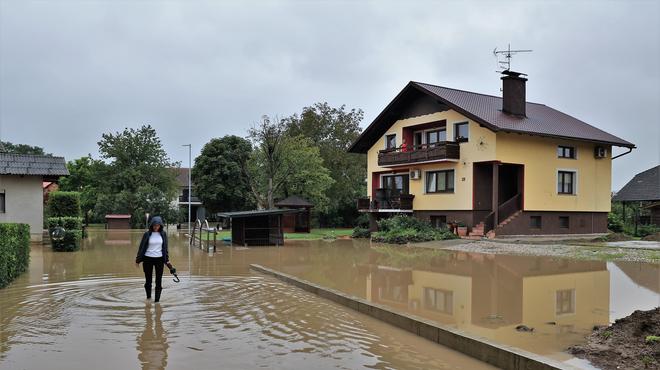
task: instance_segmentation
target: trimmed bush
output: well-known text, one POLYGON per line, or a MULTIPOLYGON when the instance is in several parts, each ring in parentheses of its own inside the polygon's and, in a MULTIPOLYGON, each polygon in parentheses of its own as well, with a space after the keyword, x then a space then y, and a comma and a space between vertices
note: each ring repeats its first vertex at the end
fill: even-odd
POLYGON ((57 227, 61 227, 65 229, 64 239, 60 240, 53 240, 51 242, 53 250, 58 251, 77 251, 80 247, 80 242, 82 238, 82 225, 83 219, 79 217, 50 217, 48 220, 48 226, 49 234, 52 235, 53 230, 57 227))
POLYGON ((58 191, 49 194, 48 205, 50 217, 78 217, 81 215, 80 198, 80 193, 76 192, 66 192, 58 191))
POLYGON ((0 223, 0 288, 4 287, 19 275, 26 270, 29 264, 30 240, 30 232, 29 225, 25 224, 9 223, 0 223))
POLYGON ((379 231, 371 235, 372 241, 395 244, 405 244, 409 242, 421 242, 437 240, 445 240, 458 238, 457 236, 446 229, 439 229, 432 227, 429 222, 413 217, 400 215, 378 221, 379 231))
POLYGON ((353 229, 352 238, 369 238, 371 237, 371 233, 369 229, 367 228, 363 228, 358 226, 353 229))

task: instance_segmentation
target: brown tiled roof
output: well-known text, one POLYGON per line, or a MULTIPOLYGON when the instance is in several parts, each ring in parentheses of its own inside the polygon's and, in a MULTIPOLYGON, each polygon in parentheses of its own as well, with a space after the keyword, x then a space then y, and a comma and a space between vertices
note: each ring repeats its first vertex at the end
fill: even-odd
POLYGON ((626 184, 613 198, 614 201, 656 201, 660 200, 660 165, 659 165, 635 175, 633 179, 626 184))
POLYGON ((515 132, 536 135, 588 141, 632 148, 634 144, 610 134, 573 117, 542 104, 526 102, 526 117, 519 117, 502 112, 502 98, 494 96, 454 89, 418 82, 410 82, 362 134, 350 148, 350 152, 366 153, 376 140, 381 137, 393 122, 387 119, 389 114, 388 110, 393 108, 413 90, 420 91, 445 104, 450 108, 483 125, 494 131, 515 132))
POLYGON ((177 182, 180 187, 187 187, 188 185, 188 179, 190 168, 181 167, 179 168, 171 168, 170 170, 175 174, 177 182))
POLYGON ((0 175, 29 175, 54 177, 70 175, 63 157, 58 157, 39 155, 20 154, 8 153, 0 153, 0 175))

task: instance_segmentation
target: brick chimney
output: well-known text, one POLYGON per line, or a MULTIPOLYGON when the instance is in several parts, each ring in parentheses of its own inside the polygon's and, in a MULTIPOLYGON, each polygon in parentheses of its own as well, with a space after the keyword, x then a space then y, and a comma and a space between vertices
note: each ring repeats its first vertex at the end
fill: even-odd
POLYGON ((528 80, 520 75, 527 76, 522 73, 506 70, 501 73, 505 76, 501 77, 503 83, 503 96, 502 111, 509 114, 523 117, 526 116, 526 81, 528 80))

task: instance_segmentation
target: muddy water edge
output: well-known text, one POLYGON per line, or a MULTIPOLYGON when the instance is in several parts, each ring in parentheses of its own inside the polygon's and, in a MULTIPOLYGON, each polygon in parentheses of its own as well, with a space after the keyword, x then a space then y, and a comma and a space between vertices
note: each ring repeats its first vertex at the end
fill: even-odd
MULTIPOLYGON (((301 272, 317 270, 324 276, 342 281, 363 263, 369 263, 370 247, 357 243, 296 243, 281 248, 220 248, 212 254, 193 248, 189 266, 187 239, 171 234, 170 258, 179 271, 181 283, 174 283, 169 275, 165 273, 162 303, 157 305, 145 301, 141 268, 133 263, 140 231, 91 231, 81 250, 73 253, 53 253, 49 246, 32 245, 30 270, 0 292, 0 369, 89 369, 242 368, 347 368, 490 369, 488 365, 275 280, 249 271, 249 263, 257 263, 301 272), (335 257, 340 251, 351 252, 350 265, 337 266, 347 261, 335 257), (323 268, 325 260, 331 262, 332 269, 323 268)), ((348 290, 363 291, 352 286, 348 290)))

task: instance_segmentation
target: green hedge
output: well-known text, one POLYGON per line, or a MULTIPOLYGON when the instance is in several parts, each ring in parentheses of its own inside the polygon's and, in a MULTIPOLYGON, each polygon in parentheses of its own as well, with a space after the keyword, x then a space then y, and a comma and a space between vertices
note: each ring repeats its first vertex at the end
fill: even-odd
POLYGON ((0 288, 4 287, 20 274, 26 270, 29 264, 30 240, 30 232, 29 225, 25 224, 7 223, 0 223, 0 288))
POLYGON ((77 251, 80 247, 80 242, 82 238, 82 225, 83 219, 79 217, 50 217, 48 220, 48 226, 49 234, 52 235, 53 230, 57 227, 61 227, 65 229, 64 239, 60 240, 51 240, 53 250, 58 251, 77 251))
POLYGON ((49 194, 48 205, 50 217, 78 217, 81 215, 80 198, 80 193, 76 192, 67 192, 57 191, 49 194))
POLYGON ((445 240, 458 238, 457 236, 446 229, 438 229, 433 227, 429 222, 413 217, 400 215, 378 221, 378 225, 379 231, 371 234, 371 241, 396 244, 405 244, 409 242, 422 242, 436 240, 445 240))

